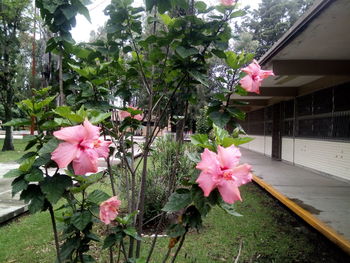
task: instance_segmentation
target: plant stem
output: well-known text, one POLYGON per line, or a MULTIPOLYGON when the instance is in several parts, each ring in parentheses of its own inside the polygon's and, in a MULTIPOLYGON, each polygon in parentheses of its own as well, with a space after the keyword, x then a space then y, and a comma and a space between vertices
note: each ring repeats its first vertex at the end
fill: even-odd
POLYGON ((186 227, 186 231, 181 238, 181 240, 178 246, 174 256, 171 262, 172 263, 174 263, 178 254, 180 251, 182 247, 185 240, 186 235, 188 231, 188 227, 186 227))
POLYGON ((170 255, 172 248, 168 248, 167 254, 165 256, 162 262, 162 263, 166 263, 166 262, 170 255))
POLYGON ((110 247, 109 250, 110 263, 114 263, 113 252, 113 247, 110 247))
POLYGON ((61 263, 60 253, 59 248, 59 244, 57 228, 55 219, 54 214, 53 208, 51 204, 49 204, 49 211, 51 219, 54 235, 55 245, 57 257, 57 262, 60 263, 61 263))
POLYGON ((155 237, 153 239, 151 247, 149 252, 148 255, 146 262, 147 263, 149 262, 153 253, 153 251, 155 247, 158 235, 159 229, 161 225, 162 224, 165 217, 166 212, 162 212, 160 220, 157 225, 157 227, 155 233, 155 237))

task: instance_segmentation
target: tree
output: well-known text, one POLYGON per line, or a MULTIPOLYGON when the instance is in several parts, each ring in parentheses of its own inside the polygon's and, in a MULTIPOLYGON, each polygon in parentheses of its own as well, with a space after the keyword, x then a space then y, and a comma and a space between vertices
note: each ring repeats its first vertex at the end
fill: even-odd
POLYGON ((260 42, 256 52, 256 58, 260 58, 298 19, 310 6, 314 0, 262 0, 258 9, 253 10, 250 15, 242 24, 242 28, 248 29, 248 30, 253 36, 253 40, 260 42))
MULTIPOLYGON (((18 81, 16 68, 18 67, 21 56, 19 36, 19 32, 25 30, 27 25, 27 19, 24 13, 30 2, 27 0, 17 0, 13 1, 7 0, 2 0, 0 6, 0 44, 2 48, 0 55, 0 85, 1 89, 0 96, 1 102, 4 107, 5 122, 8 122, 12 120, 12 109, 14 105, 14 100, 15 86, 17 85, 16 80, 18 81)), ((6 134, 4 144, 2 149, 3 151, 10 150, 15 150, 12 141, 12 126, 5 126, 6 134)))

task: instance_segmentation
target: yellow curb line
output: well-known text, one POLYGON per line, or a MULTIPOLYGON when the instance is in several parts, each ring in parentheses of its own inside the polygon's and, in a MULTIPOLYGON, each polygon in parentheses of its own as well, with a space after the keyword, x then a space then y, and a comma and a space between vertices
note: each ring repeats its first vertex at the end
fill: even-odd
POLYGON ((338 233, 333 229, 325 224, 310 213, 295 203, 279 192, 270 185, 261 179, 254 175, 253 176, 253 180, 268 192, 281 202, 310 225, 317 230, 342 249, 347 253, 350 254, 350 242, 343 236, 338 233))

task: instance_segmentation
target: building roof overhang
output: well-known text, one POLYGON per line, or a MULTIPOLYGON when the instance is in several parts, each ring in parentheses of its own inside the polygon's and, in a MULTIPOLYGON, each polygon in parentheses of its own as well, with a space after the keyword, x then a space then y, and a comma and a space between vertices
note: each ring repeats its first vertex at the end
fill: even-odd
POLYGON ((249 106, 244 106, 244 111, 249 111, 270 105, 334 85, 350 81, 350 0, 316 0, 315 4, 283 35, 281 39, 274 44, 263 56, 259 61, 264 69, 272 69, 276 75, 263 81, 260 94, 250 94, 244 97, 233 95, 232 100, 249 100, 249 106))

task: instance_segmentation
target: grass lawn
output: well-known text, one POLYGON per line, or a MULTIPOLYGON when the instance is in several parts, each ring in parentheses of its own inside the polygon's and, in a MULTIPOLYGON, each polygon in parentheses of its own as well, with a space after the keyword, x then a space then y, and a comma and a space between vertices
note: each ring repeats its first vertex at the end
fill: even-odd
POLYGON ((14 139, 13 142, 15 149, 14 151, 4 151, 6 152, 1 151, 1 150, 3 146, 4 139, 0 139, 0 163, 4 163, 15 162, 15 160, 19 159, 24 153, 25 146, 27 145, 27 140, 23 139, 14 139))
MULTIPOLYGON (((296 262, 325 262, 329 263, 350 262, 350 258, 315 231, 310 230, 307 226, 295 217, 275 200, 253 183, 242 187, 242 194, 244 202, 237 204, 237 210, 245 216, 241 217, 230 216, 220 209, 214 209, 206 219, 203 228, 200 233, 192 232, 187 236, 183 249, 176 262, 183 263, 189 263, 196 262, 200 263, 213 262, 233 262, 238 253, 240 243, 242 243, 241 255, 238 262, 275 262, 279 263, 296 262)), ((0 227, 0 262, 12 263, 17 262, 38 262, 42 263, 54 261, 53 241, 51 227, 48 213, 42 213, 33 215, 24 216, 10 223, 0 227)), ((160 238, 158 245, 151 262, 161 262, 168 243, 168 238, 160 238)), ((94 249, 94 255, 98 257, 98 262, 108 262, 106 257, 107 251, 100 251, 100 244, 95 244, 94 249)), ((151 240, 145 238, 144 252, 145 254, 151 240)), ((96 187, 106 188, 106 185, 97 185, 96 187)))

